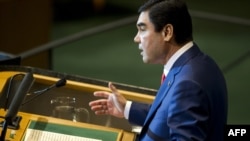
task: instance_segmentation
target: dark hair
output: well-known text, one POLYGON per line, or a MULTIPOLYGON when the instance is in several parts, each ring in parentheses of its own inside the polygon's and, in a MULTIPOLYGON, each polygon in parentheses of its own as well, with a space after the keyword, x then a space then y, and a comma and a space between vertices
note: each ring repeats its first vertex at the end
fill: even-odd
POLYGON ((160 32, 164 27, 165 25, 170 24, 173 26, 175 40, 178 44, 182 44, 193 39, 192 32, 192 22, 190 14, 189 14, 187 6, 185 2, 181 0, 148 0, 145 4, 140 7, 138 11, 140 13, 144 11, 149 11, 149 18, 152 23, 153 23, 156 32, 160 32))

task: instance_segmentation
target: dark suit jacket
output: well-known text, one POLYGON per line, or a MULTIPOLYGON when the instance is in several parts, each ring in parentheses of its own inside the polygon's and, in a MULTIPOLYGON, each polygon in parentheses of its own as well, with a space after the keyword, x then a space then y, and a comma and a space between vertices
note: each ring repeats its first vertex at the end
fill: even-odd
POLYGON ((223 141, 223 129, 227 121, 227 90, 225 80, 219 68, 211 58, 201 52, 198 47, 194 45, 177 59, 163 83, 160 87, 153 103, 150 105, 133 102, 131 106, 129 117, 129 121, 133 124, 141 125, 143 126, 141 134, 139 136, 139 141, 192 141, 223 141))

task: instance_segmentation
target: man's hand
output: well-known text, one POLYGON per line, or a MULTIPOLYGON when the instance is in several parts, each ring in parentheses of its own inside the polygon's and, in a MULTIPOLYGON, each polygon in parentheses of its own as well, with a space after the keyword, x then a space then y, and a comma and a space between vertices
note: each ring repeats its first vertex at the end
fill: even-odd
POLYGON ((125 105, 127 100, 122 96, 111 82, 109 83, 109 87, 112 92, 113 93, 111 93, 104 91, 98 91, 94 92, 94 96, 98 97, 102 97, 102 99, 100 99, 93 101, 90 102, 89 105, 91 108, 91 110, 95 111, 95 114, 98 115, 111 115, 122 118, 124 117, 124 111, 125 105))

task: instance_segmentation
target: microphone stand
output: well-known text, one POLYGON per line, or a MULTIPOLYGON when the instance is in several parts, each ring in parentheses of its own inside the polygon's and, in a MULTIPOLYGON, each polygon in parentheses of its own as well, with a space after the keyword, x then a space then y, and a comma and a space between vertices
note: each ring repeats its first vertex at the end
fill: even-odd
POLYGON ((11 119, 7 118, 5 118, 4 122, 3 122, 1 136, 0 137, 0 141, 5 141, 6 131, 7 133, 8 126, 11 121, 11 119))
POLYGON ((16 130, 19 129, 20 125, 19 125, 22 118, 21 116, 18 116, 14 117, 14 119, 6 117, 4 121, 1 122, 2 132, 1 131, 0 141, 5 141, 4 138, 5 140, 6 133, 8 128, 16 130))

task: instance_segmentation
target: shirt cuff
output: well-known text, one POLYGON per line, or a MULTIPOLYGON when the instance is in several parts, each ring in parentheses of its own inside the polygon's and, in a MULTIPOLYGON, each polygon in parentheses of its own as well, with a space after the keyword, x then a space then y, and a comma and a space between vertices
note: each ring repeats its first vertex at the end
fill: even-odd
POLYGON ((129 118, 129 114, 132 102, 133 101, 127 101, 125 107, 124 111, 124 115, 125 119, 128 119, 129 118))

